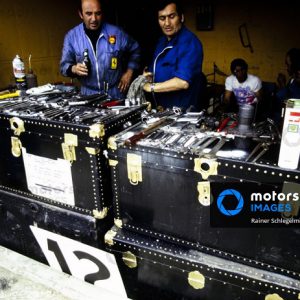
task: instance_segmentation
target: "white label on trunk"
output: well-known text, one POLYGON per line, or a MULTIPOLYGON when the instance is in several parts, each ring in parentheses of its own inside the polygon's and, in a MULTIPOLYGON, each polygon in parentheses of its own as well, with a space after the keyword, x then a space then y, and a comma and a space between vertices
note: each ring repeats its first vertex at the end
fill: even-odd
POLYGON ((66 204, 74 206, 75 204, 72 177, 71 166, 70 162, 59 158, 55 160, 27 153, 25 148, 22 148, 22 152, 26 174, 27 184, 28 188, 33 194, 44 197, 66 204))

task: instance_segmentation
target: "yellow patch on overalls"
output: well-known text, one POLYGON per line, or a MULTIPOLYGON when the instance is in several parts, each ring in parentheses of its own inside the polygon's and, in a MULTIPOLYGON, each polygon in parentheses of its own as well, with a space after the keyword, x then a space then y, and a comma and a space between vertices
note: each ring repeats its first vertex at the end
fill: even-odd
POLYGON ((117 70, 118 61, 117 57, 112 57, 111 62, 111 69, 115 70, 116 68, 117 70))

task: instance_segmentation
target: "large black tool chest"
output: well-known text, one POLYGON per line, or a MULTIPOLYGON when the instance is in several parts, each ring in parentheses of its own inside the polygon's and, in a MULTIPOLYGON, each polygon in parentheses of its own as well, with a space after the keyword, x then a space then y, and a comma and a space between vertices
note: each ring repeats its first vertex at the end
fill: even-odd
POLYGON ((133 232, 115 227, 106 234, 107 250, 115 254, 128 296, 133 299, 159 299, 163 300, 172 299, 237 300, 294 300, 298 299, 300 288, 299 273, 289 271, 255 260, 250 260, 242 256, 238 256, 211 248, 204 248, 200 250, 193 249, 187 244, 179 244, 156 237, 150 237, 146 234, 133 232))
MULTIPOLYGON (((115 224, 127 230, 181 244, 186 244, 195 249, 201 251, 201 247, 207 247, 253 259, 293 271, 300 271, 300 255, 299 222, 285 226, 285 224, 275 224, 249 223, 256 215, 258 220, 273 215, 275 219, 288 220, 292 217, 294 221, 299 221, 299 208, 298 201, 292 201, 292 212, 253 212, 251 199, 253 193, 268 195, 278 194, 291 187, 295 188, 294 193, 299 193, 299 170, 290 170, 278 168, 275 160, 278 153, 278 144, 267 142, 261 138, 250 139, 251 145, 249 149, 236 149, 237 140, 235 135, 212 132, 200 132, 191 121, 180 122, 180 118, 170 122, 165 119, 149 124, 142 124, 110 138, 109 143, 109 156, 113 182, 115 224), (244 207, 239 214, 231 218, 219 212, 218 205, 222 192, 236 190, 244 197, 244 207), (262 146, 262 156, 257 159, 250 153, 260 142, 262 146)), ((249 143, 249 137, 243 143, 249 143)), ((256 202, 257 206, 263 202, 256 202)), ((280 204, 276 200, 275 205, 280 204)))
POLYGON ((42 202, 30 197, 30 198, 21 193, 11 193, 6 191, 0 190, 0 244, 6 247, 37 260, 41 261, 45 263, 47 262, 39 245, 30 228, 31 225, 72 239, 97 248, 103 249, 104 245, 104 233, 109 229, 111 216, 109 216, 103 220, 98 220, 91 216, 83 214, 42 202))
POLYGON ((77 97, 65 98, 61 95, 52 96, 45 100, 45 96, 37 98, 28 97, 1 103, 0 108, 0 137, 1 141, 0 154, 0 187, 12 192, 21 191, 28 196, 34 196, 38 200, 82 213, 92 215, 96 218, 104 218, 111 205, 111 190, 109 170, 104 153, 106 146, 107 137, 133 124, 139 120, 145 106, 139 106, 115 109, 99 107, 84 106, 91 101, 99 100, 107 104, 108 100, 103 99, 103 95, 84 98, 77 97))

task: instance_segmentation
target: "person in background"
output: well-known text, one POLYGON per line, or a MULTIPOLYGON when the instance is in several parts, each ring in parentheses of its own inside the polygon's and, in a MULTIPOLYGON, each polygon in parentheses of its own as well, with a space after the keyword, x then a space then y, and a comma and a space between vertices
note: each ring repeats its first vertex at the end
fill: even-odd
POLYGON ((140 58, 140 48, 137 42, 120 28, 103 21, 103 12, 100 0, 80 0, 78 8, 79 15, 83 22, 72 29, 65 35, 60 64, 60 68, 62 76, 77 77, 81 84, 81 93, 85 95, 107 92, 112 98, 123 99, 126 92, 133 78, 133 72, 139 68, 140 58), (90 61, 90 69, 83 61, 83 52, 87 48, 90 61))
POLYGON ((204 82, 202 70, 203 54, 202 44, 195 34, 194 34, 184 26, 184 16, 181 5, 178 1, 166 0, 158 1, 158 22, 163 34, 159 40, 155 51, 153 61, 148 71, 143 74, 148 77, 151 76, 152 80, 144 85, 144 91, 151 92, 156 103, 164 108, 171 108, 175 106, 190 110, 199 110, 201 98, 199 99, 201 92, 204 87, 204 82))
POLYGON ((226 78, 225 85, 224 102, 226 106, 232 104, 232 100, 235 100, 235 103, 239 106, 246 104, 254 105, 260 101, 262 96, 262 83, 259 77, 248 73, 248 65, 244 59, 239 58, 232 60, 230 68, 232 74, 226 78))
POLYGON ((296 98, 300 99, 300 49, 296 48, 291 48, 286 54, 285 58, 285 62, 287 71, 289 78, 288 83, 285 75, 281 73, 278 74, 277 81, 278 85, 278 89, 275 95, 275 99, 272 110, 272 118, 275 122, 277 124, 281 127, 283 121, 282 114, 285 101, 290 98, 296 98))
POLYGON ((283 101, 288 99, 289 98, 300 98, 300 49, 296 48, 291 48, 287 53, 285 59, 285 63, 287 68, 287 72, 290 78, 289 79, 288 83, 286 83, 286 80, 285 75, 280 73, 277 78, 278 84, 279 89, 276 95, 280 102, 284 102, 283 101))

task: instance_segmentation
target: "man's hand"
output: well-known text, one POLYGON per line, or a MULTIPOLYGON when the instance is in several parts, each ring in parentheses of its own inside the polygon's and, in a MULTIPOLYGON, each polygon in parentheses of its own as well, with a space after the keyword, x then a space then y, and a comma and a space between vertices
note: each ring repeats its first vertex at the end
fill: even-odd
POLYGON ((73 65, 71 69, 72 73, 78 76, 88 76, 88 69, 85 64, 81 63, 77 63, 76 65, 73 65))
POLYGON ((148 82, 153 82, 153 73, 148 71, 148 69, 146 66, 143 71, 143 76, 145 76, 145 78, 146 78, 148 82))
POLYGON ((118 87, 122 93, 123 93, 128 90, 129 87, 132 80, 133 72, 133 70, 129 69, 122 75, 122 76, 119 83, 118 87))

